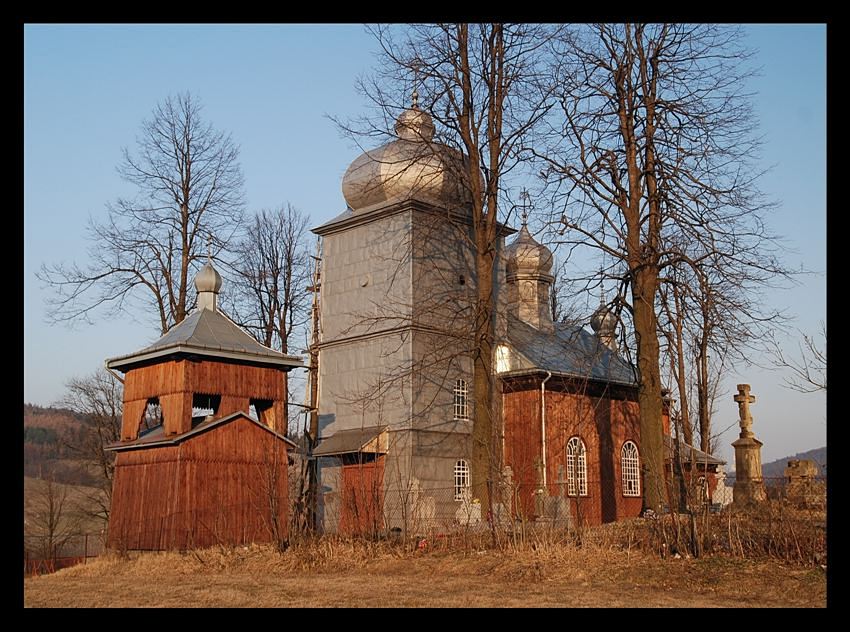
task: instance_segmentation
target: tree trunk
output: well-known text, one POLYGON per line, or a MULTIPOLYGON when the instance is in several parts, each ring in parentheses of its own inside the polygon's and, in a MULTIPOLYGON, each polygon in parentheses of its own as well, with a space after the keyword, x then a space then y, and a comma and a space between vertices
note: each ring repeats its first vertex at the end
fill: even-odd
POLYGON ((656 314, 654 308, 655 287, 657 280, 653 270, 644 269, 636 272, 633 287, 634 325, 638 348, 639 392, 641 443, 641 454, 644 476, 644 507, 658 511, 665 497, 663 441, 662 436, 662 407, 659 358, 659 346, 657 335, 656 314))
POLYGON ((697 359, 697 381, 698 403, 698 415, 700 435, 700 449, 705 452, 710 452, 710 409, 709 384, 710 378, 709 374, 707 341, 705 335, 700 342, 700 348, 699 355, 697 359))
POLYGON ((493 480, 493 436, 494 430, 492 409, 493 397, 492 350, 494 337, 493 308, 493 281, 494 253, 487 241, 485 231, 479 231, 477 242, 477 268, 478 296, 475 328, 476 344, 474 363, 474 410, 472 436, 472 452, 471 483, 473 496, 480 500, 483 512, 490 512, 490 486, 493 480))
POLYGON ((692 430, 689 413, 689 404, 687 396, 687 386, 683 339, 683 323, 682 306, 677 287, 673 285, 673 292, 676 314, 675 326, 677 366, 677 383, 680 402, 680 425, 684 438, 685 443, 692 446, 693 442, 692 430))

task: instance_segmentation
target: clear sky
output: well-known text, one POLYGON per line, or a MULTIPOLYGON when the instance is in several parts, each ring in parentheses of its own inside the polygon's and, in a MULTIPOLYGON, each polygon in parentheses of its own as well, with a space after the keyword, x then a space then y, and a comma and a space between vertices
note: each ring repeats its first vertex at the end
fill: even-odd
MULTIPOLYGON (((45 318, 45 291, 34 276, 42 262, 85 262, 87 244, 83 232, 89 217, 104 218, 106 202, 130 191, 115 172, 124 146, 133 148, 140 123, 165 96, 191 90, 204 103, 204 117, 219 130, 229 131, 240 146, 249 210, 272 207, 288 201, 310 214, 314 226, 345 210, 340 184, 343 172, 360 151, 341 135, 325 114, 346 118, 357 115, 367 105, 354 89, 355 78, 374 64, 375 44, 360 25, 26 25, 24 37, 24 401, 47 406, 61 399, 67 379, 95 371, 105 358, 134 351, 157 339, 157 330, 141 318, 98 319, 93 326, 48 325, 45 318)), ((826 27, 821 25, 748 25, 748 44, 756 49, 763 76, 753 81, 756 110, 766 142, 764 164, 774 166, 761 185, 782 206, 771 218, 772 229, 786 238, 789 265, 819 272, 803 278, 799 287, 772 293, 772 300, 797 318, 796 327, 813 334, 826 316, 826 27)), ((718 430, 734 424, 738 410, 732 399, 736 382, 748 382, 759 399, 752 409, 756 435, 764 442, 763 461, 826 445, 825 394, 799 394, 781 387, 782 373, 742 367, 729 373, 714 423, 718 430)), ((733 463, 730 443, 736 436, 734 427, 723 435, 721 455, 733 463)), ((794 352, 796 342, 788 339, 788 348, 794 352)))

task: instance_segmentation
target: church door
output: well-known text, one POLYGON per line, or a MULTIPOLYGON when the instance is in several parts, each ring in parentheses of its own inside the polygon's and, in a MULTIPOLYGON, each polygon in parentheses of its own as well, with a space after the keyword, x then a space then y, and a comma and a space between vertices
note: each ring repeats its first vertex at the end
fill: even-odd
POLYGON ((383 487, 384 455, 357 454, 347 459, 343 466, 342 503, 340 519, 340 534, 374 537, 382 531, 384 526, 383 515, 383 487))

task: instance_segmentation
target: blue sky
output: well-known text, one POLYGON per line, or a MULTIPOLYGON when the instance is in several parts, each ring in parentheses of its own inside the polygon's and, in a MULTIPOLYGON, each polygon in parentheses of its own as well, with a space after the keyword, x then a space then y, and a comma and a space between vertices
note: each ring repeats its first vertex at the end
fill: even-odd
MULTIPOLYGON (((115 171, 124 145, 132 148, 142 120, 168 95, 189 90, 203 101, 205 118, 217 128, 229 132, 240 146, 249 210, 275 206, 287 201, 309 213, 315 226, 344 210, 340 182, 345 169, 361 151, 339 133, 327 116, 354 117, 367 105, 354 89, 355 77, 371 70, 376 46, 360 25, 26 25, 24 39, 24 400, 46 406, 61 398, 67 379, 94 371, 108 357, 130 352, 151 342, 158 334, 143 318, 98 319, 94 326, 47 325, 44 304, 46 293, 34 276, 42 262, 85 261, 84 229, 89 217, 104 218, 106 203, 129 191, 115 171)), ((772 293, 770 298, 797 318, 796 327, 814 334, 826 312, 826 27, 821 25, 748 25, 748 44, 758 50, 756 61, 763 73, 751 86, 758 93, 754 103, 765 139, 764 164, 774 167, 762 182, 763 189, 782 204, 771 220, 773 231, 786 237, 789 264, 820 272, 803 278, 797 287, 772 293)), ((759 399, 752 412, 766 461, 826 443, 825 394, 801 395, 780 387, 783 374, 753 368, 730 372, 715 423, 719 429, 735 423, 737 408, 731 400, 735 383, 748 381, 759 399)), ((723 436, 723 456, 730 460, 734 428, 723 436)))

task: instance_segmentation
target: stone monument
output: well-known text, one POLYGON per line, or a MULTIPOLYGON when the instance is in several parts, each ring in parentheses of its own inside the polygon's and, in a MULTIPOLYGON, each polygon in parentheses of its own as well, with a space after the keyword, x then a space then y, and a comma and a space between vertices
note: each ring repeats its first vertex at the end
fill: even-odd
POLYGON ((755 438, 751 428, 753 420, 748 406, 756 401, 755 396, 750 394, 750 384, 737 384, 738 394, 732 397, 739 407, 739 421, 741 429, 738 439, 732 443, 735 450, 736 480, 733 489, 733 501, 735 505, 741 506, 764 501, 766 497, 762 474, 760 451, 763 444, 755 438))

